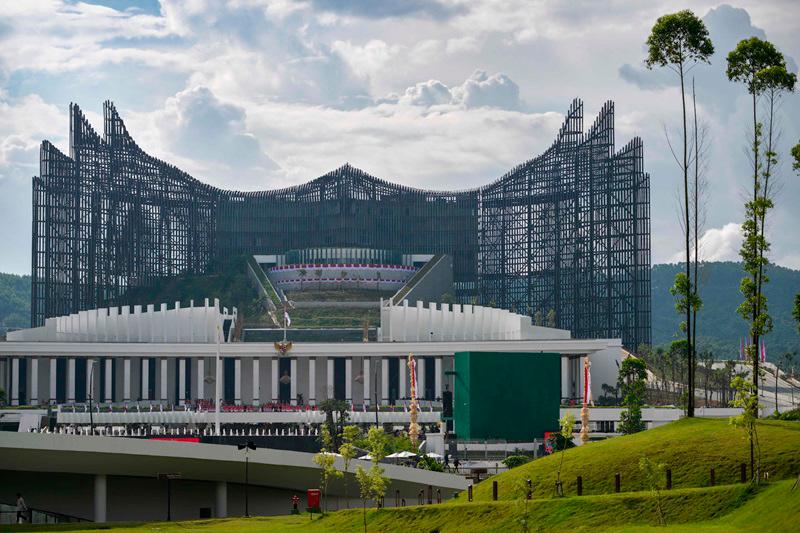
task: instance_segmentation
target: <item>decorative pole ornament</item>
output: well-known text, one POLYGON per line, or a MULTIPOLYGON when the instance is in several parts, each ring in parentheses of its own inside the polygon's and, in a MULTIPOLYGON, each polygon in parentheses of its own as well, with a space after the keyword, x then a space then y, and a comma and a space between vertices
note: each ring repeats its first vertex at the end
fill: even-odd
POLYGON ((588 406, 589 402, 593 403, 591 388, 591 373, 590 371, 591 363, 588 355, 584 357, 584 381, 583 402, 581 412, 581 427, 580 438, 583 445, 589 441, 589 413, 588 406))
POLYGON ((274 342, 274 346, 276 350, 281 356, 285 356, 292 348, 292 342, 287 340, 287 327, 290 327, 291 323, 291 319, 288 313, 288 306, 287 302, 284 302, 283 331, 283 341, 274 342))
POLYGON ((416 453, 417 450, 419 431, 419 427, 417 423, 417 415, 418 411, 416 387, 417 386, 416 375, 416 363, 413 354, 409 353, 407 365, 409 369, 411 384, 410 422, 409 429, 409 437, 416 453))

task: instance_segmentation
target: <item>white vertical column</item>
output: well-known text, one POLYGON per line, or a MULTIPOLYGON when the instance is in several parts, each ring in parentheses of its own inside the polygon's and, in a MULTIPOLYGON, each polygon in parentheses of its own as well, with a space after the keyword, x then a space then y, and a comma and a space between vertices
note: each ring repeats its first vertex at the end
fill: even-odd
POLYGON ((316 358, 312 357, 309 360, 309 376, 308 385, 309 389, 308 394, 308 403, 312 405, 316 404, 316 358))
POLYGON ((279 398, 278 379, 278 360, 276 356, 271 359, 271 393, 273 402, 277 402, 279 398))
POLYGON ((38 372, 38 358, 30 358, 30 367, 31 385, 28 403, 30 405, 38 405, 39 401, 38 372))
POLYGON ((234 361, 234 403, 237 405, 241 405, 241 359, 237 357, 234 361))
POLYGON ((352 403, 352 358, 349 357, 345 359, 345 400, 352 403))
POLYGON ((57 358, 51 358, 50 361, 49 389, 49 400, 51 404, 56 403, 57 391, 57 358))
POLYGON ((178 377, 178 401, 179 405, 184 405, 186 401, 186 358, 179 358, 177 367, 178 377))
POLYGON ((19 369, 20 362, 19 358, 12 358, 11 363, 12 370, 11 383, 11 405, 19 405, 20 379, 20 367, 19 369))
POLYGON ((443 392, 442 388, 443 368, 443 357, 435 357, 435 397, 441 400, 443 392))
POLYGON ((406 378, 407 360, 402 357, 399 358, 398 387, 398 395, 400 399, 401 399, 406 397, 406 378))
POLYGON ((422 357, 417 360, 416 368, 417 376, 417 397, 421 399, 427 399, 425 394, 426 376, 425 359, 426 358, 422 357))
POLYGON ((96 474, 94 478, 94 522, 99 523, 104 523, 107 519, 107 480, 106 475, 96 474))
POLYGON ((215 496, 216 509, 215 518, 227 518, 227 483, 224 481, 217 481, 216 486, 215 496))
POLYGON ((67 402, 71 403, 75 402, 76 369, 76 362, 74 358, 68 359, 67 372, 67 402))
POLYGON ((149 400, 149 359, 145 358, 142 358, 141 363, 141 398, 144 400, 149 400))
POLYGON ((87 401, 90 397, 93 401, 96 400, 96 396, 94 392, 94 378, 93 373, 95 362, 95 360, 89 357, 86 362, 86 393, 87 401))
POLYGON ((388 404, 389 396, 389 362, 388 358, 382 358, 381 379, 381 400, 384 405, 388 404))
POLYGON ((560 357, 561 375, 561 392, 560 394, 562 398, 570 397, 570 378, 571 370, 570 359, 567 357, 560 357))
POLYGON ((196 389, 197 391, 196 395, 199 400, 205 400, 205 369, 204 367, 205 359, 201 357, 197 359, 196 381, 197 385, 196 389))
POLYGON ((297 384, 298 380, 297 363, 297 358, 291 358, 290 363, 290 405, 297 405, 297 384))
POLYGON ((160 397, 161 401, 167 401, 168 397, 168 361, 166 358, 162 358, 160 362, 160 397))
POLYGON ((252 359, 252 401, 253 405, 260 405, 260 360, 257 356, 252 359))
POLYGON ((130 401, 131 397, 131 361, 128 357, 123 360, 123 401, 130 401))
POLYGON ((105 363, 105 399, 104 397, 105 402, 109 403, 113 402, 113 370, 114 358, 106 358, 105 363))
POLYGON ((327 360, 326 385, 326 397, 329 399, 333 398, 335 389, 334 386, 334 361, 332 357, 328 357, 327 360))
POLYGON ((370 358, 365 356, 363 359, 363 391, 364 405, 368 406, 370 403, 370 386, 371 382, 370 379, 371 375, 370 364, 370 358))

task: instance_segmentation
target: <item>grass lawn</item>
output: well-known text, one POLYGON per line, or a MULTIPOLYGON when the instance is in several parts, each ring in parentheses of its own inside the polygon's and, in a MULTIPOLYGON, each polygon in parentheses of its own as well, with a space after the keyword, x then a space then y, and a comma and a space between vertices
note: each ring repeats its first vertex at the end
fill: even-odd
MULTIPOLYGON (((704 487, 709 485, 710 468, 714 467, 717 485, 739 482, 741 462, 749 465, 749 447, 743 430, 732 427, 727 419, 684 419, 634 435, 611 438, 565 451, 562 475, 565 495, 576 495, 576 476, 582 475, 584 495, 613 493, 615 472, 621 474, 621 491, 634 491, 646 489, 638 464, 640 457, 645 456, 656 462, 662 462, 672 469, 673 488, 704 487)), ((772 480, 783 479, 797 475, 800 470, 800 423, 763 420, 758 423, 762 454, 762 471, 768 472, 772 480)), ((498 481, 498 496, 501 500, 518 498, 524 489, 525 480, 531 478, 534 498, 551 497, 560 458, 557 453, 489 478, 474 487, 474 498, 478 501, 491 501, 492 480, 498 481)))

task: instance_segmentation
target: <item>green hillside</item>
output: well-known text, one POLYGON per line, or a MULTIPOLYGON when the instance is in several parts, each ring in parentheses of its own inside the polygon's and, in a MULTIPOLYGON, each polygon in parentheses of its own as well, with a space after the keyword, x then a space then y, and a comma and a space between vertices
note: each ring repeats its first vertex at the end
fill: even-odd
MULTIPOLYGON (((727 262, 704 263, 700 269, 700 290, 704 305, 698 317, 699 349, 710 349, 717 358, 738 357, 740 339, 747 334, 747 326, 735 310, 743 299, 738 287, 743 274, 741 263, 727 262)), ((767 359, 774 360, 786 351, 800 350, 800 335, 791 315, 792 299, 800 290, 800 271, 770 265, 767 271, 770 281, 766 286, 769 310, 774 320, 774 330, 766 336, 767 359)), ((662 345, 678 338, 680 318, 674 309, 674 298, 669 292, 676 274, 682 266, 674 264, 659 264, 652 268, 652 333, 654 345, 662 345)))
POLYGON ((31 277, 0 273, 0 337, 8 330, 30 327, 31 277))

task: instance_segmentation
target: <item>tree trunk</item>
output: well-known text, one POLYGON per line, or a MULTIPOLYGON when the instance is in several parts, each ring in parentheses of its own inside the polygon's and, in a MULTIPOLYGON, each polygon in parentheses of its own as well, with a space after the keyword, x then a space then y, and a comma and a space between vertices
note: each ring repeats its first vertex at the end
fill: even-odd
POLYGON ((689 302, 692 291, 691 274, 690 229, 689 211, 688 158, 688 147, 686 105, 683 64, 680 64, 680 81, 682 97, 683 151, 684 204, 685 244, 686 259, 685 272, 688 284, 686 298, 687 302, 686 311, 687 364, 688 376, 688 385, 689 391, 687 405, 687 417, 694 417, 694 407, 693 364, 691 306, 689 302))

